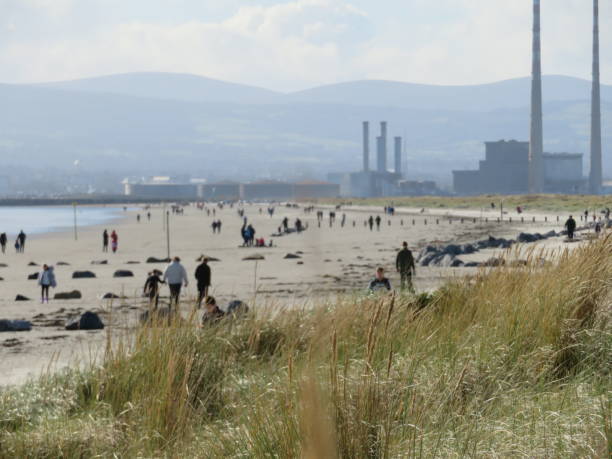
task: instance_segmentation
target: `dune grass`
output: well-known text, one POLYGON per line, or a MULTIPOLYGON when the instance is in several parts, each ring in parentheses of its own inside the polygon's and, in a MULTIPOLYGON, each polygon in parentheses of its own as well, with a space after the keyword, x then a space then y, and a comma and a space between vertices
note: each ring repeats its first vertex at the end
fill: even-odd
POLYGON ((593 213, 598 213, 607 208, 612 208, 612 199, 608 196, 582 195, 544 195, 486 195, 463 197, 440 197, 436 196, 356 199, 344 199, 326 200, 320 202, 337 205, 349 202, 355 205, 384 207, 392 203, 397 207, 436 209, 444 208, 463 209, 489 209, 492 202, 494 203, 498 211, 502 202, 504 208, 512 212, 519 206, 528 211, 561 212, 583 213, 586 209, 593 213))
POLYGON ((558 253, 554 263, 542 263, 539 256, 531 256, 527 267, 504 266, 484 271, 473 277, 453 280, 432 295, 371 297, 347 296, 308 309, 280 310, 262 307, 247 317, 227 321, 203 329, 193 326, 192 319, 140 328, 133 336, 111 337, 103 361, 88 370, 57 375, 0 393, 0 457, 254 457, 308 458, 481 457, 609 457, 612 452, 612 328, 610 323, 612 292, 612 239, 608 238, 569 253, 558 253))

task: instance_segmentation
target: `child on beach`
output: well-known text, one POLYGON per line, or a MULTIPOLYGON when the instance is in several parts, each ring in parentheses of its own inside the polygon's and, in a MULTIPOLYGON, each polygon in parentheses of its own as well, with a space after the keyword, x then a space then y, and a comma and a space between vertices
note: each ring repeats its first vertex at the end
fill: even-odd
POLYGON ((41 303, 45 302, 49 303, 49 287, 55 288, 57 284, 54 273, 54 268, 49 266, 46 264, 43 266, 43 270, 39 274, 38 279, 38 283, 41 288, 41 303))
POLYGON ((148 273, 148 277, 145 283, 144 288, 144 294, 149 297, 150 306, 155 305, 155 309, 157 309, 159 300, 159 285, 164 282, 159 276, 163 273, 159 272, 161 271, 155 270, 148 273))
POLYGON ((111 248, 113 253, 117 253, 116 252, 118 248, 118 236, 115 230, 113 230, 111 234, 111 248))

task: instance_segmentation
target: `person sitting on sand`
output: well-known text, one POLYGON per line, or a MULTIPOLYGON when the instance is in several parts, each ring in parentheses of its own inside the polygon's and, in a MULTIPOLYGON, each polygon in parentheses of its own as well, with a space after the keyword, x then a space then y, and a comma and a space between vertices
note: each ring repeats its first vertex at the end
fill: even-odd
POLYGON ((165 282, 159 277, 162 273, 157 270, 153 271, 148 273, 148 277, 145 283, 144 288, 144 294, 149 297, 150 307, 154 302, 155 309, 157 309, 159 300, 159 294, 160 284, 165 282))
POLYGON ((205 299, 205 311, 202 317, 202 321, 201 322, 203 326, 215 324, 225 317, 226 314, 217 306, 215 298, 210 296, 205 299))
POLYGON ((41 303, 45 302, 49 303, 49 287, 55 288, 57 285, 54 273, 54 268, 44 264, 42 270, 38 276, 38 283, 41 288, 41 303))
POLYGON ((375 293, 386 290, 389 291, 391 290, 391 285, 389 280, 385 277, 384 272, 384 267, 379 267, 376 272, 376 276, 369 284, 368 288, 371 293, 375 293))

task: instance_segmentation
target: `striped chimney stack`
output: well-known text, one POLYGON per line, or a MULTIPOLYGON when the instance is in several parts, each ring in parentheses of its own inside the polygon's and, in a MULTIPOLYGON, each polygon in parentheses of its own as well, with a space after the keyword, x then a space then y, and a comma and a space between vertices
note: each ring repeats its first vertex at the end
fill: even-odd
POLYGON ((542 81, 541 58, 541 38, 540 15, 540 0, 534 0, 533 7, 533 14, 534 18, 533 29, 533 51, 532 74, 531 105, 531 119, 530 138, 529 161, 529 193, 542 193, 544 189, 543 148, 543 124, 542 101, 542 81))
POLYGON ((602 186, 602 148, 601 125, 601 107, 600 84, 599 42, 599 0, 594 0, 593 4, 594 12, 593 43, 592 95, 591 120, 591 135, 590 158, 591 165, 589 181, 590 187, 590 192, 594 194, 600 194, 602 186))

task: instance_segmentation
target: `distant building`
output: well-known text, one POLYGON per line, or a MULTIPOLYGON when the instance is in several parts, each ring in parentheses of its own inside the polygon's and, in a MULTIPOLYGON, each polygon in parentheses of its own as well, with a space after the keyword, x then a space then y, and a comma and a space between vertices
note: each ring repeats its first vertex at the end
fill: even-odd
POLYGON ((189 200, 195 200, 197 197, 197 186, 193 184, 154 183, 124 183, 124 194, 127 196, 131 196, 136 198, 151 199, 162 199, 178 200, 182 199, 189 200))
MULTIPOLYGON (((463 195, 486 194, 516 194, 527 193, 529 189, 529 143, 525 142, 501 140, 497 142, 485 142, 486 152, 484 161, 480 161, 478 170, 465 170, 453 171, 453 185, 455 193, 463 195)), ((549 192, 575 193, 581 190, 585 183, 582 174, 582 164, 583 154, 557 154, 545 153, 543 157, 545 178, 544 191, 549 192)))
POLYGON ((401 196, 415 196, 438 195, 441 193, 434 181, 420 181, 407 180, 399 182, 399 190, 401 196))
POLYGON ((312 199, 321 198, 340 197, 340 185, 333 183, 318 181, 303 181, 294 184, 294 199, 312 199))
POLYGON ((211 201, 235 201, 241 199, 241 187, 240 183, 228 181, 220 182, 208 184, 202 184, 198 185, 198 190, 197 194, 199 199, 211 201))
POLYGON ((251 201, 256 200, 284 200, 293 198, 293 185, 289 183, 270 180, 244 184, 241 185, 241 196, 243 200, 251 201))

